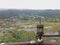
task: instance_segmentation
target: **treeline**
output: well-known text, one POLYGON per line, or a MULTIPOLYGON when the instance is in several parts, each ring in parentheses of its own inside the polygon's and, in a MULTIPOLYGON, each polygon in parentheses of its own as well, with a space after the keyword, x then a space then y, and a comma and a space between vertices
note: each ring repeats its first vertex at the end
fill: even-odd
POLYGON ((23 9, 25 10, 21 9, 22 10, 14 9, 9 9, 5 10, 0 10, 0 18, 5 18, 15 16, 19 16, 17 17, 22 16, 27 17, 32 16, 36 16, 34 17, 38 16, 51 17, 56 17, 60 18, 60 10, 54 10, 50 9, 46 10, 35 10, 23 9))

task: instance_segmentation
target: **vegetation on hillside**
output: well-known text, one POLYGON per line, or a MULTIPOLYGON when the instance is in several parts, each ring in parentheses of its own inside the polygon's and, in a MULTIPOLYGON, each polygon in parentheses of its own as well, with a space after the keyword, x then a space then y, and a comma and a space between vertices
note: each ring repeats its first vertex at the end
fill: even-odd
MULTIPOLYGON (((43 22, 44 28, 44 34, 60 34, 60 10, 13 10, 9 9, 11 10, 6 10, 0 11, 0 18, 1 16, 0 21, 0 43, 5 42, 5 43, 16 42, 20 42, 27 41, 36 40, 36 29, 37 31, 36 27, 37 23, 41 20, 43 22)), ((60 40, 60 37, 43 37, 43 40, 49 40, 53 39, 56 40, 60 40)))

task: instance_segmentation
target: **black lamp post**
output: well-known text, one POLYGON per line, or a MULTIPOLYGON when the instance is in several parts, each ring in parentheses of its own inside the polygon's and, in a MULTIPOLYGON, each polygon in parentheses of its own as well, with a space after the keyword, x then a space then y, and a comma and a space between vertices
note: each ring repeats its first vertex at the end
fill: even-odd
POLYGON ((37 38, 36 36, 37 40, 39 40, 37 39, 41 40, 43 35, 43 25, 41 19, 40 20, 40 21, 37 25, 37 36, 36 34, 37 38))

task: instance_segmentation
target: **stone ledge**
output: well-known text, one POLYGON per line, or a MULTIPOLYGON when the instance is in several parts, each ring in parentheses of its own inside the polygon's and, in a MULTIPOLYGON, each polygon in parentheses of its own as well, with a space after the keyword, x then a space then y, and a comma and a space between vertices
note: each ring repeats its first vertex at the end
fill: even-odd
MULTIPOLYGON (((3 45, 60 45, 60 42, 51 42, 45 41, 41 43, 41 42, 30 43, 29 41, 27 42, 20 42, 10 43, 2 44, 3 45)), ((1 44, 0 44, 0 45, 1 45, 1 44)))

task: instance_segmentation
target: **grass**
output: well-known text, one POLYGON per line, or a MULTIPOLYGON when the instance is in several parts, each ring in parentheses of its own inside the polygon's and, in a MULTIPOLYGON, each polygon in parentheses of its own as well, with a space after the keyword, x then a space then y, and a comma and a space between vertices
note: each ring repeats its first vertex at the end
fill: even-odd
POLYGON ((44 42, 45 41, 48 40, 46 41, 53 40, 59 41, 60 39, 60 37, 43 37, 44 42))
MULTIPOLYGON (((43 23, 44 27, 48 26, 52 26, 53 29, 49 30, 45 28, 44 29, 44 33, 49 32, 60 32, 60 22, 45 22, 43 23)), ((25 33, 26 32, 22 33, 22 37, 21 41, 24 40, 25 40, 25 41, 29 39, 32 40, 36 40, 36 39, 35 35, 36 37, 35 33, 31 32, 25 33), (26 36, 27 36, 27 37, 26 38, 26 36)), ((28 25, 32 25, 33 28, 36 28, 36 24, 37 26, 38 21, 28 20, 21 20, 21 22, 26 23, 28 23, 28 25)), ((60 40, 60 37, 43 37, 43 40, 60 40)), ((13 26, 14 28, 14 30, 24 29, 25 31, 24 27, 18 26, 17 25, 13 26)), ((25 25, 28 27, 30 26, 25 25)), ((9 26, 8 30, 10 28, 9 26)), ((10 23, 9 24, 10 26, 10 23)), ((12 28, 12 30, 13 30, 13 29, 12 28)))
POLYGON ((44 28, 44 32, 59 32, 60 30, 60 22, 55 23, 51 22, 52 23, 46 22, 44 23, 44 27, 48 26, 52 26, 52 28, 54 29, 50 30, 44 28))

